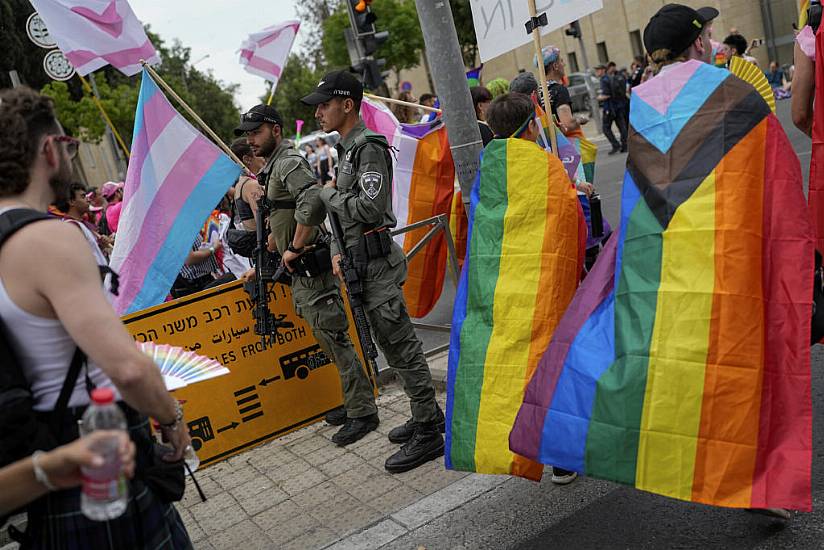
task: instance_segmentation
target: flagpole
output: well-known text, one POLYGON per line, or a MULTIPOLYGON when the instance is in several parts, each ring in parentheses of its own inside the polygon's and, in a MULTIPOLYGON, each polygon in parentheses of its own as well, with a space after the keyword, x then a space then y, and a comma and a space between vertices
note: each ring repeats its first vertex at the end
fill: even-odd
POLYGON ((184 109, 201 127, 210 137, 231 159, 243 168, 244 172, 248 175, 252 175, 251 172, 235 154, 221 139, 195 112, 160 76, 145 60, 140 60, 141 64, 154 80, 163 87, 166 92, 174 98, 184 109))
POLYGON ((270 86, 270 91, 267 102, 267 105, 271 105, 271 104, 273 100, 275 88, 275 81, 272 81, 271 85, 270 86))
POLYGON ((81 75, 77 73, 85 90, 91 94, 92 99, 99 110, 109 128, 112 132, 128 160, 130 157, 130 153, 118 131, 112 122, 101 102, 98 96, 92 88, 88 81, 81 75))
MULTIPOLYGON (((532 32, 533 41, 535 49, 541 88, 543 97, 550 136, 549 137, 553 154, 558 156, 557 137, 555 131, 555 125, 552 114, 551 103, 543 59, 541 43, 540 27, 534 24, 532 32)), ((530 15, 534 22, 538 17, 536 5, 536 0, 528 0, 530 15)))
POLYGON ((443 112, 441 109, 418 104, 396 99, 379 96, 367 93, 362 94, 368 98, 385 102, 423 110, 425 111, 434 112, 439 114, 443 112))

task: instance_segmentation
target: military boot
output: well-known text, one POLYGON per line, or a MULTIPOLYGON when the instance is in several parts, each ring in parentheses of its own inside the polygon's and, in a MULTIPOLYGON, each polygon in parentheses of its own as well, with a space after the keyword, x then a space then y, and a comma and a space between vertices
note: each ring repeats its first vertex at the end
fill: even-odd
POLYGON ((379 424, 378 413, 360 418, 347 418, 343 427, 335 434, 331 438, 332 442, 339 446, 346 446, 359 440, 370 432, 375 430, 379 424))
POLYGON ((444 440, 437 427, 437 422, 417 423, 412 438, 395 453, 386 460, 385 469, 391 473, 402 473, 413 469, 444 454, 444 440))
POLYGON ((347 419, 347 415, 345 407, 339 407, 332 410, 326 415, 325 420, 328 424, 335 426, 340 426, 344 425, 347 419))
MULTIPOLYGON (((405 424, 393 428, 388 434, 388 438, 391 443, 401 444, 405 443, 411 439, 414 433, 417 424, 411 417, 405 424)), ((436 421, 438 430, 441 433, 445 433, 445 419, 444 414, 439 405, 436 405, 438 417, 436 421)))

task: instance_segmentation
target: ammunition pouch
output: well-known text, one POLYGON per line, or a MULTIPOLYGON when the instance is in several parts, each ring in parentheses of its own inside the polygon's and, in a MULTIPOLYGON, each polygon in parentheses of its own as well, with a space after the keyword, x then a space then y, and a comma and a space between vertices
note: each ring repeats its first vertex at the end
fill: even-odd
POLYGON ((307 247, 306 251, 297 258, 292 264, 295 270, 295 274, 306 277, 316 277, 325 274, 332 270, 330 251, 328 243, 324 241, 320 241, 310 247, 307 247))
POLYGON ((371 260, 387 257, 391 253, 392 247, 392 238, 389 229, 384 227, 365 232, 360 239, 358 244, 347 249, 358 273, 362 275, 366 275, 366 267, 371 260))

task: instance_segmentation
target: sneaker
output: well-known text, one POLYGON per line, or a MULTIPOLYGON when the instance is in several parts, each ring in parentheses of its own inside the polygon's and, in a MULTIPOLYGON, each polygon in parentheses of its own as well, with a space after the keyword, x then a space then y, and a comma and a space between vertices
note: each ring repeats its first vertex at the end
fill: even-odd
POLYGON ((792 516, 788 510, 780 508, 765 508, 761 509, 757 508, 749 508, 745 511, 755 514, 764 515, 772 518, 779 519, 786 521, 790 521, 792 516))
POLYGON ((375 430, 379 424, 379 418, 377 414, 373 414, 365 417, 357 418, 348 418, 342 428, 335 434, 331 438, 332 442, 339 446, 345 446, 353 443, 361 439, 370 432, 375 430))
MULTIPOLYGON (((396 444, 402 444, 408 442, 413 436, 417 423, 411 418, 402 425, 394 428, 388 433, 389 441, 396 444)), ((445 433, 445 415, 438 404, 437 409, 438 415, 437 426, 439 433, 445 433)))
POLYGON ((437 424, 433 422, 424 424, 418 424, 411 439, 385 461, 385 469, 391 473, 402 473, 413 469, 427 462, 438 458, 444 454, 444 440, 437 428, 437 424))
POLYGON ((616 154, 620 152, 620 148, 612 148, 611 151, 608 152, 608 155, 612 155, 616 154))
POLYGON ((325 421, 330 425, 337 426, 341 426, 345 424, 347 417, 346 411, 344 407, 339 407, 326 414, 325 421))
POLYGON ((558 485, 566 485, 571 483, 577 478, 578 474, 574 471, 570 471, 555 467, 553 467, 552 472, 551 483, 558 485))

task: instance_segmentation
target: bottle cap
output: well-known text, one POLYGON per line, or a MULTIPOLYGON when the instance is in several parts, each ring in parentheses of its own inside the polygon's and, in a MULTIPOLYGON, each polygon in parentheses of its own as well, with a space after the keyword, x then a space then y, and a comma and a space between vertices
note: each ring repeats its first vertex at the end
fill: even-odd
POLYGON ((94 404, 100 405, 104 405, 113 403, 114 399, 114 391, 110 388, 97 388, 91 391, 91 398, 94 404))

